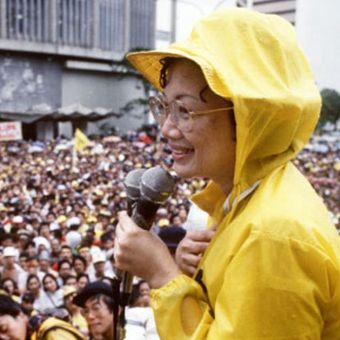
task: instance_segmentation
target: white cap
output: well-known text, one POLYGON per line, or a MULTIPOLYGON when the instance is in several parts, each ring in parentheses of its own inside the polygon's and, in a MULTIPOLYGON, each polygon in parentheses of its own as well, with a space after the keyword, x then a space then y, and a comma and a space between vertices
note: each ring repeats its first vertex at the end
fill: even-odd
POLYGON ((3 256, 6 257, 16 257, 18 253, 17 249, 11 246, 7 246, 9 247, 5 247, 3 252, 3 256))
POLYGON ((66 223, 66 224, 69 229, 72 225, 76 225, 80 226, 81 222, 80 218, 76 217, 71 217, 73 218, 69 218, 66 223))
POLYGON ((38 236, 33 239, 33 240, 36 246, 36 249, 38 249, 41 245, 45 247, 46 251, 47 249, 49 252, 51 247, 49 242, 45 237, 41 236, 38 236))
POLYGON ((65 238, 66 244, 72 248, 73 249, 74 249, 81 243, 82 237, 80 233, 76 231, 70 231, 66 234, 65 238))
POLYGON ((23 223, 24 221, 23 217, 21 216, 14 216, 12 220, 13 223, 23 223))
POLYGON ((106 259, 105 255, 101 252, 97 252, 92 256, 92 260, 93 264, 103 262, 107 261, 106 260, 106 259))
POLYGON ((57 223, 59 222, 52 222, 49 226, 49 230, 52 231, 59 230, 60 228, 59 224, 57 223))

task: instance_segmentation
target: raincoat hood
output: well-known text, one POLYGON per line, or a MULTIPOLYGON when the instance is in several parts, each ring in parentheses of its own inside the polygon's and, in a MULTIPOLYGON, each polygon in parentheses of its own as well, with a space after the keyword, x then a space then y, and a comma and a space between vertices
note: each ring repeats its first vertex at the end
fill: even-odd
POLYGON ((178 57, 190 59, 199 65, 209 86, 218 95, 233 101, 236 124, 236 159, 233 190, 231 194, 231 200, 235 199, 242 192, 276 168, 294 158, 308 140, 317 122, 321 105, 320 95, 315 85, 312 73, 304 55, 298 45, 294 28, 285 20, 277 16, 262 14, 244 9, 222 9, 212 13, 197 23, 188 39, 182 42, 173 44, 165 50, 130 53, 127 57, 131 64, 149 81, 157 88, 161 90, 159 81, 162 64, 160 60, 166 57, 178 57))

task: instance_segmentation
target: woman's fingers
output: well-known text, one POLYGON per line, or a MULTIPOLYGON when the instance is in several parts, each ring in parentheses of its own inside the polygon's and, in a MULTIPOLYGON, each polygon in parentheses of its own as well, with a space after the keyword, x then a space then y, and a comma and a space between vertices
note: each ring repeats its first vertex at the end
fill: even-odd
POLYGON ((189 231, 186 236, 186 238, 191 239, 189 240, 195 241, 210 242, 211 239, 215 232, 216 231, 212 229, 208 229, 206 230, 197 230, 189 231))
POLYGON ((202 255, 205 251, 208 246, 211 239, 215 232, 214 230, 208 229, 210 230, 192 231, 188 232, 184 239, 179 243, 176 253, 176 261, 181 270, 187 275, 192 276, 194 273, 198 265, 202 255))

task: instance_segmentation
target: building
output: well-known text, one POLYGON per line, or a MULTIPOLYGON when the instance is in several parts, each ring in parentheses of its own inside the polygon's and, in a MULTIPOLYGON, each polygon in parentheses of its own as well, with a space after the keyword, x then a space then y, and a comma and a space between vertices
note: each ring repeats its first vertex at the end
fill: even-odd
POLYGON ((22 122, 24 138, 41 139, 55 137, 61 132, 71 136, 73 132, 71 126, 80 126, 89 133, 98 131, 99 126, 115 127, 122 131, 135 128, 145 123, 144 107, 140 104, 146 96, 144 83, 138 75, 128 67, 124 60, 125 52, 140 48, 149 49, 154 47, 155 35, 155 0, 0 0, 0 117, 1 121, 18 120, 22 122), (89 123, 89 119, 94 120, 105 117, 110 117, 98 123, 89 123), (73 106, 74 113, 67 111, 73 106))
POLYGON ((185 39, 189 34, 194 23, 202 17, 215 9, 222 7, 241 7, 250 8, 262 12, 280 15, 292 23, 296 28, 298 39, 310 63, 316 79, 317 84, 320 90, 326 88, 334 89, 340 92, 340 78, 338 75, 340 71, 340 60, 338 56, 340 52, 340 40, 338 37, 340 30, 340 21, 337 16, 340 10, 340 1, 336 0, 329 0, 322 2, 319 0, 209 0, 157 0, 157 13, 158 11, 156 41, 157 47, 161 48, 167 46, 171 41, 173 36, 178 40, 185 39), (172 20, 172 6, 175 2, 177 6, 175 13, 177 18, 172 20), (175 27, 175 35, 171 30, 175 27))
POLYGON ((290 22, 294 25, 296 20, 296 0, 237 0, 237 7, 246 7, 251 8, 262 13, 276 14, 281 16, 290 22))

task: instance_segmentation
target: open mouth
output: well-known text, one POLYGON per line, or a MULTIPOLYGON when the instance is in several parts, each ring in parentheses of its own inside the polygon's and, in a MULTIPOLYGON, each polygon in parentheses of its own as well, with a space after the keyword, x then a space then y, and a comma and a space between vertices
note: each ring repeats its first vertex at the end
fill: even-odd
POLYGON ((172 154, 173 159, 175 160, 179 160, 190 154, 191 154, 195 151, 194 150, 193 148, 171 148, 172 154))

